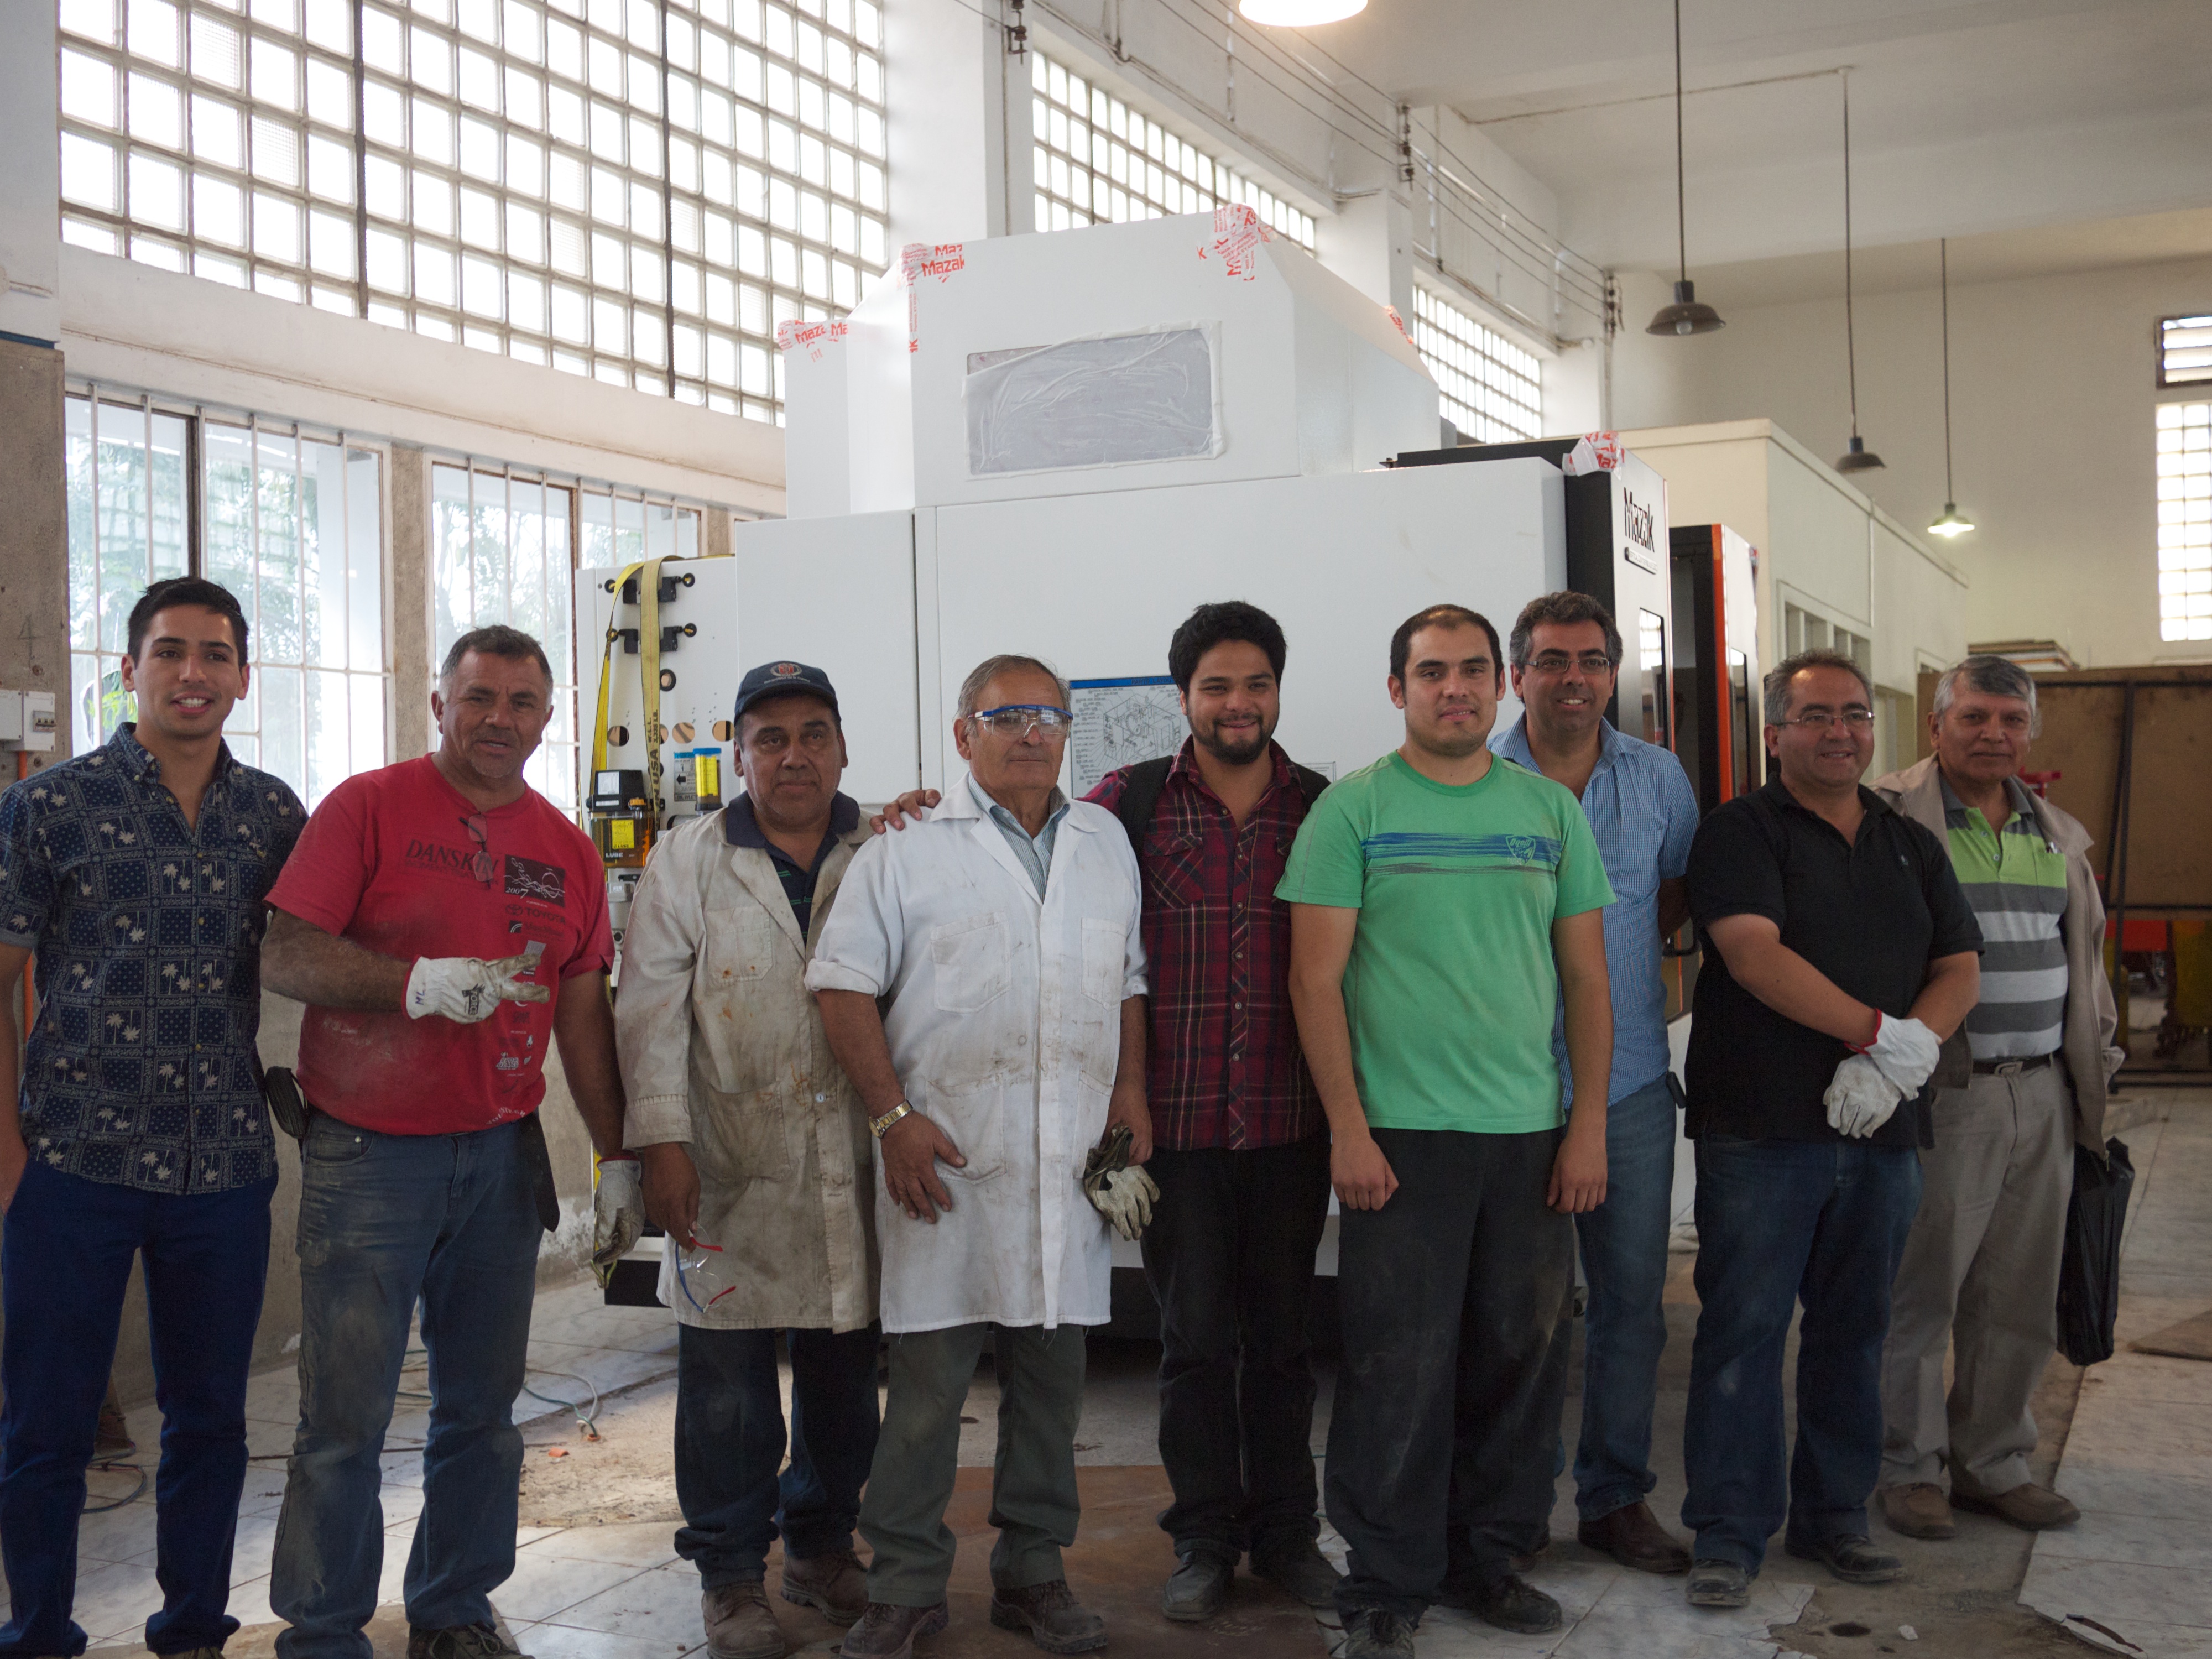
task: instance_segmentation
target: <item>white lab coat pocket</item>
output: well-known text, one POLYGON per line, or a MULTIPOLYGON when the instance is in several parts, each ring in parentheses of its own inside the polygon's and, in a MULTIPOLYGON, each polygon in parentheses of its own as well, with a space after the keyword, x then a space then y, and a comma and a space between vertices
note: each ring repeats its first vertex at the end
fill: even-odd
POLYGON ((944 1012, 970 1013, 981 1011, 1006 993, 1011 985, 1008 936, 1003 915, 994 912, 943 924, 933 929, 930 940, 935 1006, 944 1012))
POLYGON ((792 1162, 787 1127, 787 1091, 778 1086, 736 1094, 716 1090, 695 1091, 692 1113, 695 1157, 703 1182, 711 1187, 726 1187, 755 1181, 783 1181, 789 1177, 792 1162))
POLYGON ((1002 1074, 974 1080, 946 1084, 932 1091, 929 1115, 940 1125, 966 1160, 963 1167, 941 1163, 939 1174, 945 1179, 981 1182, 1000 1175, 1006 1165, 1006 1101, 1007 1081, 1002 1074))

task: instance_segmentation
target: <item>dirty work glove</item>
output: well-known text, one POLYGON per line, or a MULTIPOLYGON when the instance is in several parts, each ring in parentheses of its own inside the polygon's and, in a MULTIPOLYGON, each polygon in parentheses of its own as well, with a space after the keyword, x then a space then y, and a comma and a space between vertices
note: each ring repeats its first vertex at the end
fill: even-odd
POLYGON ((1903 1091, 1866 1054, 1854 1054, 1843 1060, 1823 1097, 1830 1126, 1846 1137, 1868 1138, 1888 1120, 1903 1097, 1903 1091))
POLYGON ((615 1264, 640 1240, 645 1221, 641 1183, 641 1164, 635 1158, 595 1158, 594 1218, 592 1263, 603 1290, 609 1284, 615 1264))
POLYGON ((1931 1075, 1940 1058, 1941 1042, 1930 1029, 1915 1018, 1899 1018, 1879 1012, 1877 1033, 1874 1042, 1860 1049, 1904 1094, 1917 1095, 1931 1075))
POLYGON ((415 963, 406 982, 404 1007, 410 1019, 435 1015, 462 1024, 474 1024, 490 1015, 501 1000, 541 1004, 551 1000, 551 988, 521 978, 536 969, 537 957, 527 953, 488 962, 473 958, 420 958, 415 963))
POLYGON ((1122 1237, 1135 1242, 1151 1219, 1152 1205, 1161 1195, 1157 1185, 1141 1166, 1131 1166, 1127 1161, 1133 1143, 1132 1131, 1124 1124, 1109 1128, 1098 1146, 1088 1152, 1081 1183, 1085 1194, 1122 1237))

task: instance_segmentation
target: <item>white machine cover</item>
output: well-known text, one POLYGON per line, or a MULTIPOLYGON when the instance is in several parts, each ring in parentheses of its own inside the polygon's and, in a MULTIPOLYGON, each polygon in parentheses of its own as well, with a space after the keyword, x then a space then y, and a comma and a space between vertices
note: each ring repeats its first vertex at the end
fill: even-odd
POLYGON ((1121 1002, 1146 992, 1137 866, 1120 823, 1102 808, 1078 801, 1060 824, 1043 901, 995 824, 979 813, 965 777, 952 784, 930 820, 874 839, 854 856, 807 972, 807 986, 888 998, 885 1035, 909 1104, 940 1126, 968 1160, 964 1168, 937 1166, 953 1205, 933 1225, 907 1217, 875 1182, 877 1229, 882 1253, 881 1318, 887 1333, 923 1331, 984 1322, 1024 1326, 1105 1323, 1109 1316, 1109 1233, 1079 1184, 1085 1154, 1102 1135, 1119 1055, 1121 1002))

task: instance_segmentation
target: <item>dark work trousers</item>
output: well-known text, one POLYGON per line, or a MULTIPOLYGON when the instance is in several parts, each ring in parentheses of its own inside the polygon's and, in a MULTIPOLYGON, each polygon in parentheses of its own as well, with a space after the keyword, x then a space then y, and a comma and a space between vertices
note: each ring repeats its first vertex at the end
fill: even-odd
POLYGON ((1247 1549, 1256 1562, 1318 1536, 1317 1492, 1310 1439, 1316 1386, 1310 1359, 1310 1315, 1316 1253, 1325 1222, 1330 1187, 1328 1137, 1324 1134, 1286 1145, 1252 1149, 1155 1150, 1146 1167, 1162 1192, 1142 1240, 1146 1276, 1161 1310, 1159 1449, 1176 1500, 1159 1517, 1181 1557, 1201 1548, 1233 1557, 1247 1549))
POLYGON ((1479 1582, 1499 1577, 1550 1513, 1568 1351, 1552 1339, 1572 1295, 1573 1224, 1545 1202, 1561 1129, 1508 1135, 1378 1128, 1373 1133, 1401 1184, 1380 1211, 1344 1211, 1340 1222, 1339 1295, 1344 1350, 1328 1437, 1326 1492, 1328 1518, 1349 1546, 1348 1573, 1336 1592, 1345 1619, 1376 1607, 1417 1619, 1449 1575, 1479 1582))
POLYGON ((715 1329, 680 1324, 675 1479, 685 1525, 675 1534, 678 1554, 697 1565, 705 1588, 763 1580, 768 1549, 781 1534, 787 1559, 812 1558, 851 1550, 860 1495, 878 1439, 877 1330, 792 1329, 786 1334, 793 1375, 791 1417, 787 1443, 773 1329, 715 1329))
POLYGON ((163 1604, 146 1622, 146 1643, 156 1653, 219 1647, 240 1625, 228 1612, 237 1510, 248 1459, 245 1406, 249 1363, 267 1275, 274 1179, 211 1194, 152 1193, 58 1171, 33 1160, 25 1170, 0 1231, 6 1340, 1 1348, 0 1543, 12 1603, 0 1613, 0 1656, 82 1654, 88 1633, 72 1620, 79 1522, 103 1394, 108 1383, 133 1256, 143 1256, 156 1392, 163 1419, 155 1485, 155 1577, 163 1604))

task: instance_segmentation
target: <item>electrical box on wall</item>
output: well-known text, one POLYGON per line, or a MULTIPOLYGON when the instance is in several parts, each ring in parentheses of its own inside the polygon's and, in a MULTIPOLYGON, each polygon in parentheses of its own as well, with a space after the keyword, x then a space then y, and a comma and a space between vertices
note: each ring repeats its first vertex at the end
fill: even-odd
POLYGON ((57 715, 55 694, 50 691, 0 690, 0 750, 49 752, 56 747, 57 715))

